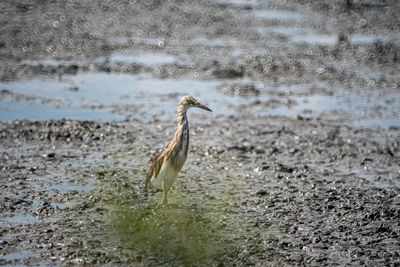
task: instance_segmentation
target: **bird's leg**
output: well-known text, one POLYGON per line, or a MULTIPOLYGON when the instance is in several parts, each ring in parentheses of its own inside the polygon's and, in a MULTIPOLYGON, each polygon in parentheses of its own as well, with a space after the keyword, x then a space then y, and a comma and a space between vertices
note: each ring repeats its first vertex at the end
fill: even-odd
POLYGON ((168 205, 167 195, 168 191, 166 187, 164 180, 162 183, 163 195, 163 205, 168 205))

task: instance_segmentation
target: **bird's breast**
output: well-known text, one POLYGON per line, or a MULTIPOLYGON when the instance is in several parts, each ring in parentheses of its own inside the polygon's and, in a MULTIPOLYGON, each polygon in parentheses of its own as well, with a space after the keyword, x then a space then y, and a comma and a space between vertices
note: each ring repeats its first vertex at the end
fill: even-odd
POLYGON ((152 186, 157 189, 162 189, 162 183, 165 182, 168 187, 170 187, 174 181, 178 173, 178 172, 175 167, 172 163, 171 161, 167 161, 162 165, 159 173, 157 177, 152 177, 151 182, 152 186))

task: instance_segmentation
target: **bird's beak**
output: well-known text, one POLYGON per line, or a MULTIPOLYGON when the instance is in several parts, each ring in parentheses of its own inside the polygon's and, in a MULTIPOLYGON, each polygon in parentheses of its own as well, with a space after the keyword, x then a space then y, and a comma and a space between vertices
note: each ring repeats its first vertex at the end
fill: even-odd
POLYGON ((195 106, 202 109, 212 112, 212 110, 206 106, 199 103, 196 103, 195 106))

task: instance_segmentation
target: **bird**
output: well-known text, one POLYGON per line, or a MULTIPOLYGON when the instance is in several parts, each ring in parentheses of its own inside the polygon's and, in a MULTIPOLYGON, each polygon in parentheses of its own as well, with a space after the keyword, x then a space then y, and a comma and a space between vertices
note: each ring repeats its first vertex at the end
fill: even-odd
POLYGON ((185 95, 180 99, 177 110, 177 129, 173 140, 169 144, 165 146, 163 150, 156 155, 152 161, 145 181, 145 187, 148 191, 163 190, 163 205, 168 205, 168 201, 167 198, 168 192, 183 166, 187 158, 189 143, 189 124, 187 114, 188 109, 195 107, 211 112, 213 111, 206 106, 198 102, 193 96, 185 95))

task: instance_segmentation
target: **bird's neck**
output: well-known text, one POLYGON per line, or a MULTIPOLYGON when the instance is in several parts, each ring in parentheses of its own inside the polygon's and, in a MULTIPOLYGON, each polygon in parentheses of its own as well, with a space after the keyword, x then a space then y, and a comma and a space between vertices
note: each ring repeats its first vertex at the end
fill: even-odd
POLYGON ((187 107, 178 105, 177 118, 177 128, 174 140, 174 143, 178 149, 178 150, 183 152, 186 158, 189 142, 189 125, 187 117, 187 107))
POLYGON ((188 123, 187 118, 187 107, 179 105, 178 107, 177 114, 177 119, 178 127, 188 123))

